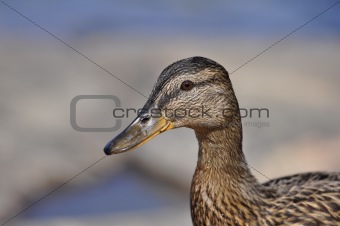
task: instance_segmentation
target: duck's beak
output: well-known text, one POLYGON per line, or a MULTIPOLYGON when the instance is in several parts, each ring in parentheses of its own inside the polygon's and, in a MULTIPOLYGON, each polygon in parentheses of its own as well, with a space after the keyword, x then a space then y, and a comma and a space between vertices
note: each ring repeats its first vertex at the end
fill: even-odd
POLYGON ((157 135, 165 131, 173 128, 173 123, 165 118, 164 116, 157 115, 157 117, 153 117, 148 113, 144 114, 141 114, 122 132, 118 135, 105 146, 104 151, 106 155, 116 154, 132 150, 140 146, 150 140, 157 135))

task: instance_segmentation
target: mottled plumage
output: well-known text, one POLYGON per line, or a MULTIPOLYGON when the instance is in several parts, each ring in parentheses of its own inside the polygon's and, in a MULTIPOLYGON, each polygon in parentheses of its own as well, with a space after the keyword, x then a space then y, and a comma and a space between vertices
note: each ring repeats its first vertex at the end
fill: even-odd
POLYGON ((106 146, 105 153, 110 154, 129 150, 145 142, 160 133, 172 128, 185 127, 194 129, 199 145, 198 161, 191 187, 191 213, 194 226, 215 226, 236 225, 240 226, 275 225, 302 225, 306 226, 329 225, 340 225, 340 173, 329 173, 319 172, 299 174, 275 179, 261 185, 251 173, 245 159, 242 149, 242 127, 239 107, 227 71, 219 64, 211 60, 201 57, 192 57, 173 63, 162 72, 141 114, 129 127, 106 146), (150 113, 150 107, 156 107, 160 110, 162 117, 151 125, 153 117, 150 113), (198 118, 188 114, 179 116, 175 114, 178 108, 185 109, 186 114, 195 108, 195 113, 201 113, 198 118), (189 81, 194 85, 187 90, 180 87, 185 82, 189 81), (139 139, 129 142, 131 134, 139 139), (137 132, 140 128, 143 132, 142 136, 137 132), (128 145, 121 144, 123 139, 128 145), (199 111, 205 109, 205 114, 199 111))

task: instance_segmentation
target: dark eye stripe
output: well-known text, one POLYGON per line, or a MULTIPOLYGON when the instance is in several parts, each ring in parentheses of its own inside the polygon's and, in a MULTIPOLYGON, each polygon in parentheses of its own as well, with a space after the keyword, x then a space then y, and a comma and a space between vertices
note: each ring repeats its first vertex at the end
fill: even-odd
MULTIPOLYGON (((163 95, 161 99, 159 100, 158 105, 161 108, 168 104, 172 98, 173 99, 174 99, 181 95, 182 93, 180 89, 176 89, 178 90, 174 90, 168 94, 163 95)), ((214 79, 210 79, 197 83, 194 84, 194 87, 203 87, 208 84, 214 83, 218 80, 214 79)))

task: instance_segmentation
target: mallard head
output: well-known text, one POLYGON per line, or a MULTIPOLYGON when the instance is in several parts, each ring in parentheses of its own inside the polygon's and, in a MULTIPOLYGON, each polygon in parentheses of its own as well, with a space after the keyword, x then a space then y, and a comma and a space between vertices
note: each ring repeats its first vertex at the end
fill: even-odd
POLYGON ((121 153, 138 147, 162 132, 175 128, 182 127, 193 128, 196 132, 201 131, 219 129, 231 125, 229 123, 238 122, 239 118, 239 111, 238 104, 229 77, 228 72, 219 64, 209 59, 201 57, 191 57, 176 62, 165 68, 159 77, 148 100, 144 106, 142 111, 138 116, 128 127, 105 146, 104 151, 107 155, 121 153))

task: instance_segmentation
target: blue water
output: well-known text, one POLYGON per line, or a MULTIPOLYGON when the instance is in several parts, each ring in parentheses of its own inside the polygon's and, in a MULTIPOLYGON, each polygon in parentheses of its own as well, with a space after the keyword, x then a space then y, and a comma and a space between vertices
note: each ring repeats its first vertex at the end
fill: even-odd
MULTIPOLYGON (((75 0, 45 1, 41 0, 23 1, 13 1, 5 0, 5 2, 28 18, 50 31, 59 35, 73 37, 84 36, 96 33, 103 33, 107 32, 121 34, 132 34, 147 33, 152 35, 163 34, 181 35, 186 34, 213 35, 276 35, 291 31, 309 20, 336 2, 335 0, 312 1, 304 0, 298 1, 290 0, 268 1, 258 1, 254 2, 246 1, 204 1, 195 0, 183 1, 179 0, 169 1, 162 0, 158 1, 140 1, 136 0, 118 1, 87 1, 75 0)), ((0 33, 18 32, 32 35, 46 35, 17 13, 0 2, 0 33)), ((304 35, 340 35, 340 3, 316 19, 302 30, 304 35)))
POLYGON ((82 187, 69 189, 64 188, 42 200, 24 213, 21 217, 28 218, 37 218, 41 219, 72 216, 72 217, 98 215, 111 214, 115 212, 136 211, 152 209, 163 207, 168 207, 176 204, 177 200, 172 199, 162 195, 166 191, 171 192, 171 188, 167 188, 152 180, 141 176, 136 172, 130 170, 128 171, 124 171, 102 183, 88 187, 80 186, 82 187))

